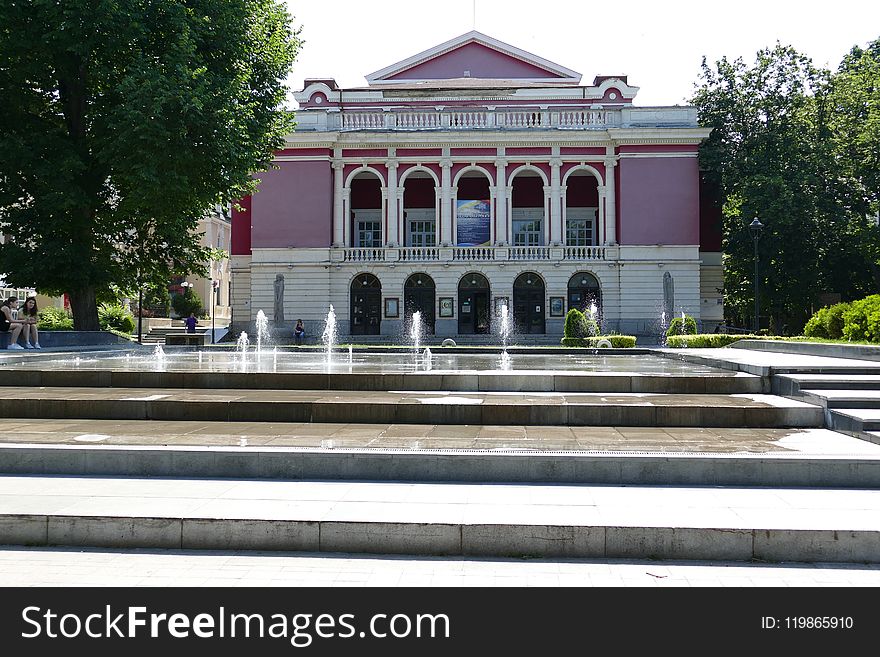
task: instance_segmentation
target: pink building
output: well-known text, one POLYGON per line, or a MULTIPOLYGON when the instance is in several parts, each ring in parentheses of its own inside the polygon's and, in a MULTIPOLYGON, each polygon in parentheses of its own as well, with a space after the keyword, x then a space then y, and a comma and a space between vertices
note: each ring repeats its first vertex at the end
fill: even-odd
POLYGON ((599 76, 584 86, 579 73, 476 32, 471 32, 366 76, 368 86, 341 90, 333 79, 309 79, 299 94, 298 126, 276 158, 273 170, 260 174, 260 192, 242 202, 243 211, 234 212, 232 237, 233 321, 240 328, 251 323, 259 309, 285 327, 302 317, 311 335, 319 334, 330 303, 335 307, 341 334, 399 336, 416 310, 437 338, 489 333, 503 303, 509 306, 519 333, 543 335, 558 342, 568 308, 595 309, 606 330, 657 336, 661 319, 685 312, 696 317, 709 332, 722 320, 720 243, 716 218, 702 211, 697 150, 710 131, 698 126, 694 107, 635 107, 637 91, 623 75, 599 76))

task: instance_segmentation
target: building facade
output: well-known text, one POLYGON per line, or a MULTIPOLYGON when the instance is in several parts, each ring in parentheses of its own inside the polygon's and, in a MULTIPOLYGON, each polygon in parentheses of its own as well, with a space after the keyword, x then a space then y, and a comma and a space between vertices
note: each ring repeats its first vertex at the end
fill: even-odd
POLYGON ((686 312, 711 331, 722 319, 720 241, 701 227, 701 189, 697 150, 710 131, 698 126, 694 107, 635 107, 636 88, 623 76, 597 76, 591 85, 581 85, 578 73, 477 32, 471 32, 367 76, 367 87, 342 90, 332 79, 308 79, 298 95, 297 128, 261 179, 258 193, 243 200, 233 213, 231 250, 233 327, 249 326, 260 309, 284 328, 302 317, 312 335, 319 334, 332 303, 342 336, 400 336, 413 313, 419 310, 428 332, 440 338, 490 333, 504 304, 511 310, 517 333, 560 338, 567 309, 595 309, 605 331, 657 336, 662 317, 686 312))

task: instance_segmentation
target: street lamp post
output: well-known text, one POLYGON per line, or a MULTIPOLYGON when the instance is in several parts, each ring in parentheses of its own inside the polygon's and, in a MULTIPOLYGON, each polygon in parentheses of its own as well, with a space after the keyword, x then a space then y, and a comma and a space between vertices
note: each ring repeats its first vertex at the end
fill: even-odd
POLYGON ((754 247, 754 263, 755 269, 754 284, 755 292, 754 329, 756 335, 760 329, 759 318, 759 263, 758 242, 764 225, 760 221, 756 215, 749 226, 753 237, 754 247))
POLYGON ((219 289, 220 281, 216 279, 212 279, 212 306, 211 310, 212 332, 212 344, 216 344, 215 329, 215 324, 216 302, 217 290, 219 289))

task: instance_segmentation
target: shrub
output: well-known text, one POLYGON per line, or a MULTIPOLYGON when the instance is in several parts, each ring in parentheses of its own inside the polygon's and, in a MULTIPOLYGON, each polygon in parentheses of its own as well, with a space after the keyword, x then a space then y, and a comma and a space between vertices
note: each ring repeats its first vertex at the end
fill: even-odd
POLYGON ((127 309, 120 305, 116 304, 111 305, 107 304, 99 307, 98 312, 100 326, 104 330, 112 330, 129 335, 134 332, 136 326, 134 317, 127 309))
POLYGON ((580 310, 573 308, 567 312, 564 329, 564 338, 584 338, 598 336, 600 331, 598 324, 595 320, 588 319, 580 310))
POLYGON ((843 331, 843 338, 852 341, 859 341, 880 342, 880 295, 872 295, 854 302, 843 313, 844 324, 843 331))
POLYGON ((696 321, 692 316, 685 315, 684 320, 680 317, 681 316, 673 318, 666 332, 666 337, 677 336, 687 334, 697 334, 697 326, 696 321))
POLYGON ((806 324, 804 328, 803 334, 808 337, 839 339, 843 337, 844 321, 844 315, 851 308, 851 303, 840 303, 829 307, 822 308, 815 313, 806 324))
POLYGON ((63 308, 48 307, 39 311, 38 316, 38 330, 46 330, 50 331, 65 330, 73 330, 73 319, 63 308))
POLYGON ((192 287, 187 287, 184 294, 178 294, 173 297, 171 301, 172 307, 179 317, 187 317, 192 313, 198 316, 202 313, 203 308, 201 298, 194 292, 192 287))
POLYGON ((603 336, 599 335, 590 337, 577 338, 573 337, 566 337, 561 340, 562 344, 567 347, 575 347, 598 348, 598 343, 602 340, 608 340, 611 344, 613 348, 633 348, 636 344, 636 336, 620 335, 615 334, 603 336))

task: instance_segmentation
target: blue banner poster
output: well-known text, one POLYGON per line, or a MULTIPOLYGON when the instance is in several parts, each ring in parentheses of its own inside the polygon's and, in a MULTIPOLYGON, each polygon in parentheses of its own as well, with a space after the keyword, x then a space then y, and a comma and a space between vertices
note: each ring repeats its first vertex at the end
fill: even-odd
POLYGON ((490 222, 491 206, 489 200, 458 200, 457 205, 457 246, 490 246, 490 222))

